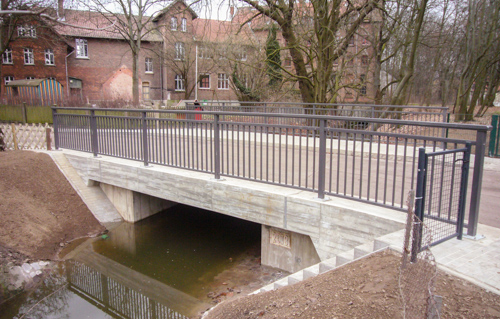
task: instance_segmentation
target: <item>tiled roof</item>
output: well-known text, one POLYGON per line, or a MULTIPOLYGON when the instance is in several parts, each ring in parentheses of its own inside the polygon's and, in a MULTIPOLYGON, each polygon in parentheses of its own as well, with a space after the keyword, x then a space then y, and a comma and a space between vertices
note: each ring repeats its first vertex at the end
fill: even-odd
MULTIPOLYGON (((53 28, 59 33, 64 36, 92 38, 117 39, 124 39, 123 35, 119 32, 117 19, 123 19, 123 15, 115 15, 106 17, 98 12, 73 10, 65 10, 65 23, 70 25, 58 24, 53 28), (116 26, 112 26, 114 22, 116 26), (89 30, 91 29, 98 29, 96 30, 89 30)), ((145 30, 154 30, 142 36, 144 41, 162 41, 161 34, 155 30, 155 27, 151 21, 151 17, 144 17, 142 22, 146 24, 145 30)))

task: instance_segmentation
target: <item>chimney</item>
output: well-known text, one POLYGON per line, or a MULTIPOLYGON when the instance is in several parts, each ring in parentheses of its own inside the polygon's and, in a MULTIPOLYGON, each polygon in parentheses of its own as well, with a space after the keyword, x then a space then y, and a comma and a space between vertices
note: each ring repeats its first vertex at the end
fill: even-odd
POLYGON ((231 20, 233 19, 235 11, 235 8, 232 4, 230 7, 230 16, 231 20))
POLYGON ((58 0, 57 15, 59 20, 65 21, 64 6, 64 0, 58 0))

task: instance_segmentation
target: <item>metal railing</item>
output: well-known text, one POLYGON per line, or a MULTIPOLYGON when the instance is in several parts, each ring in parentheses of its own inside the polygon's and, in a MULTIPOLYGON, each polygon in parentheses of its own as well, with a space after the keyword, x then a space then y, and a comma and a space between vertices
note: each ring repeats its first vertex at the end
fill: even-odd
POLYGON ((423 147, 430 151, 452 148, 463 148, 469 141, 479 151, 475 158, 472 186, 470 190, 469 235, 475 235, 479 205, 486 134, 491 127, 480 125, 472 125, 319 115, 204 111, 158 111, 128 110, 128 116, 107 114, 97 115, 98 110, 86 109, 90 114, 69 114, 66 108, 54 108, 55 146, 103 155, 142 161, 144 165, 155 164, 176 167, 212 174, 218 179, 225 176, 316 192, 321 199, 326 195, 342 197, 403 210, 406 192, 415 188, 418 153, 418 148, 423 147), (449 128, 473 131, 476 137, 473 141, 446 138, 441 136, 441 132, 449 128), (387 131, 370 130, 374 126, 387 126, 387 131), (427 136, 433 129, 439 136, 427 136), (287 124, 277 124, 283 119, 287 124))

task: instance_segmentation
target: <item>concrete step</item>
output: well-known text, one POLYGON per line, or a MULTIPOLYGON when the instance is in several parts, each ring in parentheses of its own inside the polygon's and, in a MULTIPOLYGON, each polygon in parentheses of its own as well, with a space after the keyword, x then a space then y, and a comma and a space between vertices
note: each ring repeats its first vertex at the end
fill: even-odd
POLYGON ((260 289, 250 294, 256 294, 261 292, 265 292, 287 286, 288 285, 292 285, 304 280, 335 269, 358 259, 363 258, 372 253, 385 249, 391 245, 388 242, 382 239, 376 239, 357 246, 350 250, 341 253, 333 257, 295 273, 290 275, 260 289))

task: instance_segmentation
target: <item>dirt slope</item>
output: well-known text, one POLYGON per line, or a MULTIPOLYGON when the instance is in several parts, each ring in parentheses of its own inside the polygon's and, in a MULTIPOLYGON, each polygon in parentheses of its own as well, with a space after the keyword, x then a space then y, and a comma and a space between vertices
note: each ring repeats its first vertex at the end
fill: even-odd
POLYGON ((56 258, 57 253, 65 243, 84 236, 95 236, 104 230, 60 171, 49 155, 30 151, 9 151, 0 153, 0 263, 5 264, 8 260, 22 262, 24 257, 35 260, 56 258))

